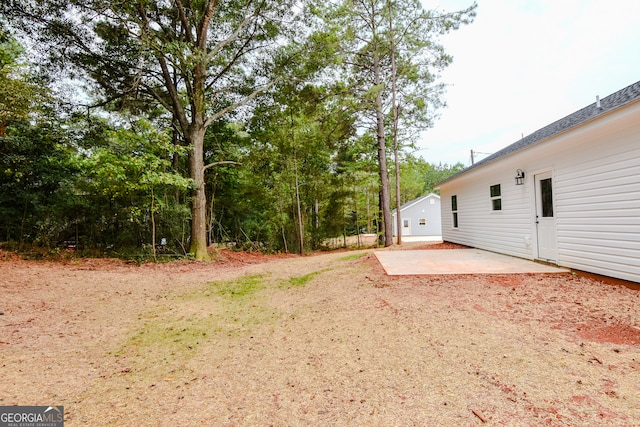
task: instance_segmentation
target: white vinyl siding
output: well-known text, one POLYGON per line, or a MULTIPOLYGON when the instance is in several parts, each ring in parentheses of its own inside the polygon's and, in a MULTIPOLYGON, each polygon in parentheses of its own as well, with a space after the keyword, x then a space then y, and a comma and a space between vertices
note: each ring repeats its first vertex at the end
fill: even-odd
MULTIPOLYGON (((401 216, 403 220, 414 218, 410 224, 410 230, 403 230, 403 236, 441 236, 441 218, 440 213, 441 209, 440 204, 440 197, 435 194, 431 193, 427 195, 409 202, 402 207, 401 216), (424 224, 419 222, 424 220, 424 224)), ((394 236, 397 236, 397 222, 396 211, 392 212, 393 220, 393 228, 394 236)))
POLYGON ((527 236, 530 240, 531 216, 530 207, 528 199, 529 193, 527 186, 516 186, 512 170, 506 168, 497 175, 494 169, 490 176, 480 178, 476 175, 462 185, 453 187, 443 186, 441 192, 441 197, 449 199, 451 195, 457 195, 458 219, 459 228, 453 228, 451 207, 451 203, 443 204, 443 224, 443 240, 501 253, 508 253, 525 258, 532 259, 529 249, 525 243, 527 236), (502 211, 492 211, 489 193, 489 188, 486 179, 497 179, 505 183, 501 187, 502 211))
POLYGON ((448 198, 453 194, 458 195, 459 229, 451 231, 449 204, 443 204, 443 240, 529 259, 537 259, 537 238, 534 176, 539 173, 550 172, 553 177, 554 213, 556 224, 558 265, 632 281, 640 282, 640 101, 523 150, 468 172, 441 185, 441 197, 448 198), (498 213, 487 210, 488 186, 501 182, 502 211, 498 213), (516 186, 514 177, 518 168, 526 172, 524 185, 516 186))
POLYGON ((587 159, 558 171, 556 183, 556 201, 558 212, 558 243, 559 263, 565 266, 629 280, 640 281, 640 141, 631 139, 628 143, 621 146, 607 155, 601 155, 596 158, 587 159))

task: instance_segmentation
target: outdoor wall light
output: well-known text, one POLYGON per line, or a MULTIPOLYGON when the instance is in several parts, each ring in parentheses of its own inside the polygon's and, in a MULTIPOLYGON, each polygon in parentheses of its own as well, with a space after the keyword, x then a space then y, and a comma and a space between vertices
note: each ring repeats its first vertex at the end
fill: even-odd
POLYGON ((518 168, 516 173, 515 179, 516 185, 523 185, 525 176, 525 172, 523 170, 519 169, 518 168))

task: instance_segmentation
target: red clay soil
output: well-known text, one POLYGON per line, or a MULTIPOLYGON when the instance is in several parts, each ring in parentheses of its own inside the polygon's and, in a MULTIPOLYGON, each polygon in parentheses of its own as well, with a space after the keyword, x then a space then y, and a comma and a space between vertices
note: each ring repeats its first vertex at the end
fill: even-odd
MULTIPOLYGON (((328 253, 315 256, 276 255, 218 250, 212 263, 182 261, 142 265, 114 259, 68 259, 61 261, 24 261, 12 253, 0 252, 0 385, 0 405, 65 405, 65 425, 422 425, 511 425, 640 426, 640 292, 572 274, 530 274, 439 276, 387 276, 371 251, 328 253), (236 283, 246 283, 241 293, 230 286, 236 283)), ((455 249, 461 246, 446 243, 419 245, 423 249, 455 249)))
POLYGON ((440 243, 428 243, 421 245, 416 245, 415 247, 411 247, 412 250, 432 250, 455 249, 472 249, 467 246, 449 242, 442 242, 440 243))

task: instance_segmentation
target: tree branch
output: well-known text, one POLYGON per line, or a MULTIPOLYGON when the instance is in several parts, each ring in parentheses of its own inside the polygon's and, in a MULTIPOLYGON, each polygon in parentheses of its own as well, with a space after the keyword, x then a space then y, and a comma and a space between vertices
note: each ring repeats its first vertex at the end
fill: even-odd
POLYGON ((206 48, 207 38, 207 33, 209 25, 215 14, 217 8, 219 4, 219 0, 210 0, 207 5, 200 29, 199 28, 197 44, 200 49, 204 52, 206 48))
POLYGON ((245 28, 247 26, 251 19, 258 15, 255 13, 251 15, 246 17, 245 17, 233 33, 226 39, 221 42, 213 48, 211 52, 207 55, 207 59, 211 60, 223 49, 230 44, 237 40, 240 34, 245 28))
POLYGON ((267 90, 276 84, 281 78, 276 78, 267 84, 256 89, 252 93, 241 100, 219 111, 210 117, 205 121, 205 127, 207 127, 220 118, 239 107, 246 104, 255 98, 261 93, 267 90))
POLYGON ((185 36, 190 43, 194 43, 193 35, 190 31, 188 20, 181 0, 176 0, 176 6, 178 10, 179 14, 179 18, 183 28, 185 32, 185 36))
MULTIPOLYGON (((167 89, 171 102, 171 110, 173 114, 179 122, 182 129, 185 134, 189 126, 185 112, 179 97, 179 95, 173 81, 166 59, 161 52, 157 51, 156 50, 155 55, 161 68, 164 79, 164 84, 167 89)), ((138 8, 139 13, 144 25, 144 28, 149 29, 149 24, 145 9, 141 3, 138 8)), ((164 102, 159 96, 155 96, 158 101, 166 108, 168 103, 164 102)), ((181 1, 177 0, 177 3, 181 5, 181 1)), ((188 35, 188 27, 186 31, 188 35)))
POLYGON ((211 163, 204 166, 203 171, 205 171, 208 169, 212 167, 221 165, 226 164, 231 164, 240 165, 241 163, 233 161, 219 161, 217 162, 211 163))

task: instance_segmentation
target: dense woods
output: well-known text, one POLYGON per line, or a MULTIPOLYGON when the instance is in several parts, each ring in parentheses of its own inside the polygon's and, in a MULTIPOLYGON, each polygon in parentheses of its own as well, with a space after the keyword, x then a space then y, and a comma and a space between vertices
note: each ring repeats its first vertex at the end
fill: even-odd
POLYGON ((391 245, 391 208, 431 191, 436 183, 462 168, 411 155, 420 132, 433 125, 438 109, 444 105, 444 87, 437 74, 452 61, 438 42, 441 36, 473 20, 476 5, 460 11, 425 10, 418 0, 344 0, 334 3, 235 0, 199 1, 10 0, 0 5, 0 243, 51 248, 72 247, 86 251, 124 255, 155 254, 155 250, 207 260, 210 244, 228 244, 245 249, 302 253, 321 248, 328 238, 378 232, 382 245, 391 245))

